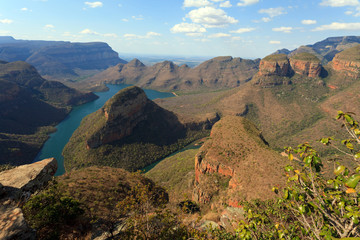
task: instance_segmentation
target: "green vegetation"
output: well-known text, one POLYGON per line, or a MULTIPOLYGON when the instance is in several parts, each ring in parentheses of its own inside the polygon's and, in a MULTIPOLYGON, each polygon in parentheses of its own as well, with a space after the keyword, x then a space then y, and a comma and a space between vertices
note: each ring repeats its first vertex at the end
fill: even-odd
POLYGON ((273 55, 269 55, 262 59, 264 61, 287 61, 288 59, 287 55, 285 54, 271 54, 273 55))
POLYGON ((26 219, 29 223, 31 227, 37 229, 37 234, 39 239, 58 239, 63 231, 69 231, 74 228, 74 225, 80 224, 80 218, 84 212, 84 211, 80 203, 71 197, 65 195, 60 191, 59 191, 57 183, 53 183, 48 189, 39 194, 32 197, 23 207, 23 211, 26 219))
POLYGON ((299 53, 291 57, 291 59, 307 61, 316 62, 320 62, 320 60, 314 55, 310 53, 306 52, 301 52, 303 53, 299 53))
POLYGON ((346 49, 338 54, 337 57, 340 59, 342 59, 350 61, 360 61, 360 44, 356 45, 356 46, 346 49))

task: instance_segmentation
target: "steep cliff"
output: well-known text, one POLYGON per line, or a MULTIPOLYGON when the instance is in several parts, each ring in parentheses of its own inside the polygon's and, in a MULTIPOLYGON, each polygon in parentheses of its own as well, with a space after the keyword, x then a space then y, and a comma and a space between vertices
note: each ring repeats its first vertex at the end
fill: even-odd
POLYGON ((270 190, 274 186, 278 186, 284 183, 282 172, 283 159, 279 154, 270 149, 255 126, 250 122, 244 118, 233 116, 227 116, 222 119, 213 126, 210 137, 200 149, 195 159, 195 184, 193 194, 193 199, 201 203, 210 204, 219 207, 226 205, 237 207, 242 199, 270 199, 276 195, 270 190))
POLYGON ((360 44, 357 45, 351 48, 349 48, 335 55, 334 59, 328 64, 331 68, 331 69, 340 74, 348 77, 356 79, 360 77, 360 44))
POLYGON ((292 83, 293 81, 292 77, 297 73, 300 77, 315 78, 320 77, 323 72, 323 69, 319 59, 314 55, 306 52, 302 52, 293 56, 289 59, 287 55, 283 54, 273 54, 266 57, 261 60, 259 68, 259 72, 255 75, 254 79, 254 83, 263 87, 269 87, 277 85, 288 84, 292 83))
POLYGON ((202 130, 198 131, 192 131, 180 123, 176 115, 162 108, 147 98, 143 90, 137 87, 130 87, 120 91, 109 100, 105 104, 102 108, 84 118, 80 126, 74 133, 69 142, 65 147, 63 153, 65 160, 65 166, 67 170, 92 165, 101 165, 121 167, 132 171, 144 167, 176 150, 199 137, 202 136, 202 130))
POLYGON ((263 87, 267 87, 272 86, 284 84, 289 84, 290 82, 289 78, 294 74, 291 68, 289 60, 285 54, 274 54, 268 56, 264 58, 260 61, 259 70, 257 74, 255 75, 254 80, 255 84, 259 85, 263 87))
POLYGON ((87 84, 95 86, 101 83, 113 83, 117 84, 121 83, 132 84, 143 87, 149 88, 173 90, 192 90, 195 88, 217 89, 222 88, 229 88, 236 87, 250 80, 257 71, 259 63, 259 59, 253 60, 248 60, 240 58, 224 57, 217 57, 207 61, 194 68, 190 68, 186 65, 179 66, 169 61, 164 61, 148 67, 142 64, 139 60, 135 59, 127 64, 107 69, 103 72, 96 75, 78 84, 83 87, 87 84))
POLYGON ((0 42, 0 60, 9 61, 25 61, 35 66, 41 75, 45 76, 50 79, 62 80, 78 78, 79 76, 86 75, 86 71, 93 70, 99 71, 115 65, 119 63, 125 63, 127 62, 119 58, 117 53, 110 48, 108 44, 100 42, 82 43, 77 43, 54 41, 34 41, 15 40, 9 41, 0 42))
POLYGON ((305 53, 300 53, 295 55, 290 58, 290 63, 291 67, 295 73, 312 78, 320 77, 320 76, 322 72, 322 66, 319 59, 314 55, 309 53, 303 52, 305 53))

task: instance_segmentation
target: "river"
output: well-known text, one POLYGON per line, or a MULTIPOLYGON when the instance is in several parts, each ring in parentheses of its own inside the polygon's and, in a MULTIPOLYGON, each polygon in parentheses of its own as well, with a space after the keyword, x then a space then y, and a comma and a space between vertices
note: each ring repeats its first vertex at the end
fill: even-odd
MULTIPOLYGON (((60 123, 56 127, 57 131, 51 134, 48 140, 46 141, 41 150, 34 160, 34 162, 39 161, 46 158, 55 157, 58 163, 58 169, 55 175, 57 176, 61 175, 65 173, 64 164, 64 159, 62 155, 63 149, 69 140, 73 133, 79 126, 82 119, 89 114, 94 112, 103 106, 107 100, 111 98, 114 95, 120 90, 131 85, 127 85, 122 84, 120 85, 107 85, 110 91, 104 92, 96 92, 95 94, 100 97, 96 100, 73 108, 73 109, 67 117, 60 123)), ((165 98, 175 96, 171 93, 157 91, 148 89, 144 89, 145 92, 148 98, 152 100, 158 98, 165 98)))

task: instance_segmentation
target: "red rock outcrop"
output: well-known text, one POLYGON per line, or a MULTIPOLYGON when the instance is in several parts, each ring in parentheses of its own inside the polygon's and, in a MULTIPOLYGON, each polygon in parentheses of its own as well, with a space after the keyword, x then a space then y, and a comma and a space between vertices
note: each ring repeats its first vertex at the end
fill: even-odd
POLYGON ((269 149, 263 140, 260 133, 253 124, 244 118, 233 116, 226 116, 214 125, 211 133, 211 137, 201 148, 195 159, 195 184, 193 194, 193 200, 203 204, 210 204, 219 206, 226 205, 236 207, 241 207, 240 201, 245 199, 249 200, 258 198, 263 199, 268 199, 274 197, 274 193, 271 190, 272 187, 281 185, 285 182, 282 176, 282 160, 280 155, 269 149))
POLYGON ((335 55, 333 59, 329 64, 334 71, 344 75, 352 78, 356 78, 360 77, 360 45, 351 48, 349 48, 335 55))
POLYGON ((259 72, 254 76, 255 84, 266 87, 284 84, 290 84, 291 80, 290 79, 295 73, 306 77, 315 78, 320 77, 323 68, 318 58, 312 54, 303 52, 295 55, 290 59, 284 54, 276 54, 270 55, 261 60, 259 68, 259 72))
POLYGON ((307 76, 305 77, 315 78, 320 77, 322 70, 322 66, 320 60, 314 55, 309 53, 303 52, 304 53, 299 53, 295 55, 290 58, 290 64, 294 72, 300 75, 307 76))

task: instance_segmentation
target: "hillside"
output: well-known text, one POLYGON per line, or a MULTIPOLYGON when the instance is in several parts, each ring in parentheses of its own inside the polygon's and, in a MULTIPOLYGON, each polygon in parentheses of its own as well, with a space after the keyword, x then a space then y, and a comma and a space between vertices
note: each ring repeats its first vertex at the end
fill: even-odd
POLYGON ((27 63, 23 62, 10 62, 12 63, 0 62, 0 139, 1 143, 0 150, 0 163, 10 163, 16 165, 30 162, 34 158, 50 132, 54 130, 52 127, 64 119, 73 106, 88 102, 98 98, 92 93, 81 92, 70 88, 59 82, 44 80, 38 73, 34 67, 27 63))
POLYGON ((169 61, 161 62, 147 67, 136 58, 127 64, 119 64, 81 82, 77 86, 84 89, 91 89, 101 84, 108 83, 119 84, 123 83, 136 85, 140 87, 164 90, 181 90, 188 91, 196 89, 220 89, 231 88, 239 86, 250 80, 257 71, 259 63, 259 59, 253 60, 248 60, 240 58, 224 57, 217 57, 204 62, 192 69, 186 65, 179 66, 169 61))
POLYGON ((102 165, 106 166, 119 167, 132 171, 142 168, 168 155, 207 133, 203 128, 207 126, 211 122, 188 127, 179 122, 178 117, 173 113, 162 108, 147 98, 143 90, 137 87, 129 87, 120 91, 107 101, 102 108, 84 118, 79 127, 73 134, 69 142, 65 147, 63 153, 65 160, 65 167, 67 171, 78 168, 95 165, 102 165))
POLYGON ((35 66, 41 75, 47 79, 67 81, 69 80, 73 81, 81 77, 88 76, 115 65, 119 63, 126 63, 126 61, 119 58, 117 53, 110 48, 108 44, 99 42, 85 43, 77 43, 57 41, 44 41, 22 40, 16 40, 10 37, 0 37, 0 60, 11 62, 16 61, 25 61, 35 66))

